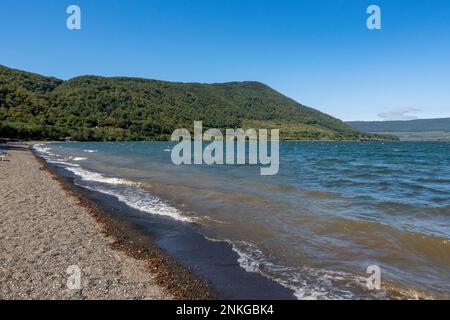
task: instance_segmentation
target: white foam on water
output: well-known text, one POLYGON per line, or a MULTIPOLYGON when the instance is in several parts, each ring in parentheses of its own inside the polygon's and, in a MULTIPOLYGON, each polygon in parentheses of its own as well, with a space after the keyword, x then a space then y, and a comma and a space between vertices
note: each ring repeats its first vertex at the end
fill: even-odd
POLYGON ((48 147, 44 144, 37 144, 33 146, 33 147, 41 156, 49 162, 59 164, 63 164, 71 166, 79 166, 70 163, 67 161, 83 161, 89 159, 86 157, 74 156, 70 156, 65 158, 61 158, 56 155, 49 151, 53 149, 49 147, 48 147))
POLYGON ((54 149, 48 147, 47 148, 45 144, 37 144, 32 147, 35 151, 36 151, 43 157, 47 160, 50 157, 56 157, 56 154, 55 154, 49 151, 54 149))
POLYGON ((84 152, 89 153, 95 153, 99 151, 97 150, 85 149, 87 150, 83 150, 84 152))
POLYGON ((167 204, 156 196, 151 195, 143 189, 137 188, 130 188, 119 190, 111 189, 96 185, 97 186, 85 186, 81 185, 82 187, 116 197, 120 201, 126 204, 130 207, 151 214, 169 217, 175 220, 192 223, 195 219, 185 216, 177 209, 167 204))
POLYGON ((86 181, 98 182, 107 184, 116 185, 139 186, 139 183, 131 181, 124 179, 113 177, 107 177, 99 173, 90 171, 80 167, 70 166, 66 168, 66 169, 78 176, 83 180, 86 181))
POLYGON ((294 291, 293 295, 299 300, 338 299, 354 299, 355 295, 351 291, 339 288, 333 285, 333 281, 344 281, 352 285, 361 287, 365 285, 365 278, 355 276, 349 273, 304 267, 300 270, 296 268, 283 266, 270 262, 266 255, 255 245, 246 241, 232 241, 227 239, 223 240, 213 239, 205 236, 206 239, 217 242, 224 242, 230 244, 233 251, 238 254, 238 263, 245 271, 249 272, 258 273, 271 280, 285 287, 294 291))
POLYGON ((45 147, 41 148, 42 153, 43 152, 47 152, 47 153, 51 150, 53 149, 48 147, 45 147))
POLYGON ((55 159, 44 159, 49 163, 65 166, 63 167, 80 167, 80 165, 78 164, 68 162, 63 160, 55 159))
POLYGON ((49 147, 45 147, 45 144, 37 144, 33 146, 33 150, 34 149, 39 152, 44 154, 48 154, 50 150, 51 150, 53 149, 49 147))

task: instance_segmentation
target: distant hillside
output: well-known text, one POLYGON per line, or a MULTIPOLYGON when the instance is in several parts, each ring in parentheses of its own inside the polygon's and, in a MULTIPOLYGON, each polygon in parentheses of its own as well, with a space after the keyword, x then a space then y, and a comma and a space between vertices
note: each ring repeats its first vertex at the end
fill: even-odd
POLYGON ((77 140, 145 140, 168 139, 175 128, 192 128, 194 120, 203 120, 204 127, 229 128, 280 128, 282 139, 363 139, 380 138, 374 135, 361 135, 358 131, 339 120, 316 110, 302 105, 261 83, 255 82, 237 82, 218 84, 179 83, 124 77, 109 78, 94 76, 84 76, 65 81, 0 66, 0 136, 24 139, 56 139, 69 136, 77 140))
POLYGON ((440 118, 438 119, 423 119, 404 121, 371 121, 367 122, 361 121, 351 121, 346 123, 356 129, 362 132, 371 133, 400 132, 450 132, 450 118, 440 118))

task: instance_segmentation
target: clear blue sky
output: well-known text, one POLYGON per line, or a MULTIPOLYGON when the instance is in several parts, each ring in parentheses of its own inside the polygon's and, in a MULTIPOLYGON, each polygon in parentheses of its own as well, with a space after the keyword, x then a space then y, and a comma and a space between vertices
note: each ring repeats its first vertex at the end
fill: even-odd
POLYGON ((295 100, 345 120, 375 120, 380 119, 450 117, 450 0, 370 0, 190 0, 77 0, 0 0, 0 64, 65 79, 83 74, 136 76, 164 80, 190 82, 223 82, 239 80, 255 80, 263 82, 295 100), (382 11, 382 31, 371 31, 366 28, 366 9, 371 4, 378 4, 382 11), (82 12, 82 30, 69 31, 66 27, 66 7, 72 4, 80 5, 82 12))

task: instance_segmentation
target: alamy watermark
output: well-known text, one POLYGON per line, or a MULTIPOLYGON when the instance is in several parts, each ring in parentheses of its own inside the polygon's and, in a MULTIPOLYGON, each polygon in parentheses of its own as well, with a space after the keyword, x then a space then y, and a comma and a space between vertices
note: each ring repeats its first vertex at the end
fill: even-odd
POLYGON ((366 24, 368 29, 371 30, 381 30, 381 8, 377 5, 370 5, 367 9, 367 14, 371 15, 367 18, 366 24))
POLYGON ((381 288, 381 270, 379 266, 377 265, 371 265, 367 267, 366 273, 371 275, 366 279, 366 284, 368 289, 371 290, 380 290, 381 288))
MULTIPOLYGON (((81 10, 80 6, 76 5, 71 5, 67 7, 66 12, 69 16, 66 21, 66 25, 69 30, 81 30, 81 10)), ((367 7, 366 13, 370 15, 366 21, 366 25, 369 30, 381 30, 381 8, 377 5, 373 4, 367 7)))
POLYGON ((79 6, 77 5, 71 5, 67 7, 66 12, 69 16, 66 21, 66 25, 69 30, 80 30, 81 28, 81 10, 79 6))
POLYGON ((66 270, 66 272, 69 276, 66 283, 68 289, 71 290, 80 290, 81 288, 81 277, 82 273, 80 267, 77 265, 70 265, 66 270))
POLYGON ((175 165, 190 164, 198 165, 205 164, 210 165, 214 164, 221 165, 237 165, 249 164, 254 165, 259 164, 265 166, 260 168, 260 175, 276 175, 279 170, 279 129, 270 129, 270 139, 268 138, 268 129, 248 129, 244 131, 243 129, 226 129, 225 138, 220 129, 208 129, 203 134, 203 128, 202 121, 194 121, 194 133, 193 140, 190 131, 186 129, 177 129, 172 133, 171 140, 179 143, 172 149, 171 159, 175 165), (203 141, 210 141, 210 144, 204 147, 203 141), (248 145, 248 154, 246 151, 248 145))

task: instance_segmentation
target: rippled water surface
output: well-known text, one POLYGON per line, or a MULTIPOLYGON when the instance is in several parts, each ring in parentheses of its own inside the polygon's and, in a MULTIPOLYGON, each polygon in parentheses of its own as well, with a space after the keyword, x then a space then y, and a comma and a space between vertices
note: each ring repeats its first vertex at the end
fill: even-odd
POLYGON ((249 272, 258 272, 293 290, 298 298, 381 298, 450 297, 450 142, 284 142, 280 144, 280 170, 277 176, 259 176, 259 166, 174 166, 169 155, 173 144, 165 142, 128 142, 123 143, 67 143, 43 145, 36 147, 49 161, 63 166, 82 179, 80 184, 89 189, 112 195, 132 207, 146 212, 198 225, 199 232, 212 241, 227 241, 239 255, 239 264, 249 272), (366 268, 371 265, 377 265, 381 268, 382 290, 368 290, 366 284, 366 268))

